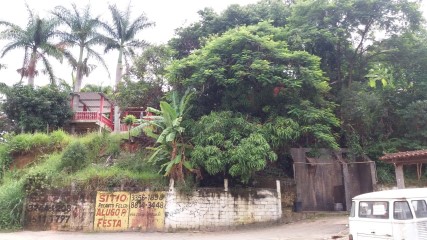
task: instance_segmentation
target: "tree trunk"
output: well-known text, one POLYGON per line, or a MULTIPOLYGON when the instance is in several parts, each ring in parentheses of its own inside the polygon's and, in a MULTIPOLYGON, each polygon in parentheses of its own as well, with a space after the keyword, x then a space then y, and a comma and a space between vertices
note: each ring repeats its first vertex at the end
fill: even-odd
MULTIPOLYGON (((35 71, 36 67, 37 55, 36 57, 37 53, 36 51, 33 51, 28 67, 28 85, 30 86, 34 86, 34 80, 36 72, 35 71)), ((25 69, 22 70, 25 71, 25 69)))
MULTIPOLYGON (((119 84, 121 80, 123 67, 122 63, 122 59, 123 51, 120 47, 119 54, 116 70, 116 74, 115 91, 117 92, 119 84)), ((116 102, 116 106, 114 108, 114 131, 115 133, 119 133, 120 131, 120 109, 116 102)))
POLYGON ((84 50, 83 46, 80 46, 79 60, 78 60, 76 72, 76 79, 74 85, 74 92, 80 92, 82 83, 83 73, 83 50, 84 50))
POLYGON ((123 50, 124 49, 120 48, 119 52, 118 63, 117 61, 116 72, 116 80, 115 84, 116 90, 117 92, 117 89, 122 77, 123 65, 122 61, 123 55, 123 50))

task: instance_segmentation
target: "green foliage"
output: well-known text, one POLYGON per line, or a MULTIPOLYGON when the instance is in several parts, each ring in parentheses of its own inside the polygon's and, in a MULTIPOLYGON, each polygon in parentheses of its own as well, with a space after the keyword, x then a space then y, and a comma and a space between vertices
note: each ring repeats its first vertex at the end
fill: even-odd
POLYGON ((219 173, 227 173, 234 177, 238 178, 246 184, 255 172, 263 169, 266 165, 268 161, 276 161, 277 155, 272 151, 270 145, 261 133, 261 127, 256 123, 252 123, 246 120, 242 115, 229 112, 212 112, 210 115, 204 116, 194 125, 194 137, 191 139, 194 145, 194 149, 191 154, 191 160, 195 165, 203 167, 209 174, 213 175, 219 173))
POLYGON ((401 109, 398 113, 402 121, 401 129, 404 129, 403 133, 405 133, 404 137, 411 140, 414 144, 418 144, 420 149, 427 147, 427 99, 422 101, 416 101, 409 104, 403 109, 401 109))
POLYGON ((55 78, 52 67, 47 57, 53 57, 58 60, 62 60, 62 54, 60 44, 53 43, 52 41, 57 35, 56 29, 58 25, 58 21, 51 19, 45 19, 41 18, 31 10, 27 4, 26 4, 28 15, 29 13, 28 21, 25 27, 23 28, 13 23, 5 21, 0 21, 0 25, 7 27, 0 32, 0 39, 9 41, 4 47, 1 54, 2 57, 9 52, 16 49, 20 49, 24 50, 24 56, 22 60, 23 63, 22 68, 18 69, 22 79, 24 77, 28 77, 28 85, 34 86, 34 78, 39 73, 48 73, 51 84, 55 84, 55 78), (40 60, 45 69, 38 71, 35 67, 40 60))
POLYGON ((86 147, 80 141, 76 141, 74 142, 73 142, 65 149, 63 154, 61 158, 61 162, 62 164, 61 168, 67 171, 71 172, 75 172, 83 168, 87 165, 88 161, 88 151, 86 147))
POLYGON ((5 144, 7 146, 8 150, 11 154, 16 153, 27 153, 31 151, 36 151, 42 153, 51 150, 60 149, 65 146, 70 142, 70 136, 61 130, 52 132, 51 134, 40 133, 28 134, 19 134, 15 136, 8 138, 5 144))
POLYGON ((28 132, 32 132, 37 131, 46 132, 47 127, 55 129, 61 127, 71 118, 72 114, 70 106, 69 107, 68 93, 64 92, 53 86, 47 86, 38 88, 34 88, 30 86, 24 86, 17 84, 12 87, 8 88, 5 92, 7 99, 4 105, 4 110, 8 117, 16 122, 20 128, 28 132))
POLYGON ((93 189, 103 189, 111 187, 119 187, 121 183, 127 182, 131 182, 139 185, 156 188, 162 188, 167 185, 163 179, 157 174, 149 170, 141 171, 136 171, 132 169, 129 169, 115 166, 111 167, 104 167, 97 165, 91 165, 76 173, 72 175, 69 175, 64 179, 62 184, 68 185, 72 182, 76 183, 80 186, 86 187, 90 187, 93 189))
POLYGON ((148 163, 146 158, 150 155, 151 151, 146 149, 142 149, 135 154, 122 154, 120 160, 116 162, 115 166, 122 169, 126 169, 133 170, 137 172, 153 172, 153 173, 158 171, 159 170, 152 165, 152 164, 148 163))
POLYGON ((377 162, 377 166, 376 168, 378 180, 379 183, 384 184, 395 184, 395 176, 394 167, 390 164, 386 164, 377 162))
POLYGON ((291 6, 291 15, 288 19, 287 34, 289 48, 293 50, 303 50, 320 57, 322 62, 322 68, 336 84, 333 86, 344 88, 350 86, 355 81, 365 81, 364 77, 367 73, 366 68, 372 56, 383 52, 372 46, 381 41, 380 36, 374 32, 384 31, 386 36, 398 35, 410 29, 418 29, 423 19, 416 2, 404 0, 393 1, 385 0, 374 0, 370 1, 358 0, 339 0, 325 1, 309 0, 307 1, 299 1, 291 6))
POLYGON ((71 136, 62 130, 57 130, 50 133, 49 136, 51 143, 50 142, 51 146, 53 144, 56 148, 60 148, 61 149, 68 145, 69 144, 71 140, 71 136))
POLYGON ((107 44, 101 40, 104 39, 98 30, 102 24, 97 17, 93 17, 90 8, 90 4, 80 11, 75 4, 72 4, 72 9, 68 9, 62 6, 58 6, 51 12, 61 24, 68 28, 64 31, 60 32, 61 43, 70 47, 77 47, 80 49, 78 58, 74 57, 68 49, 61 50, 71 66, 76 73, 76 78, 73 82, 74 86, 72 91, 77 92, 81 90, 83 75, 88 76, 97 66, 88 63, 88 58, 94 58, 108 71, 108 69, 101 55, 95 51, 94 46, 101 44, 99 43, 107 44))
MULTIPOLYGON (((6 145, 5 144, 1 144, 0 147, 0 179, 3 179, 4 172, 3 172, 10 164, 12 160, 12 159, 10 155, 9 151, 6 145)), ((1 180, 0 182, 1 184, 1 180)))
POLYGON ((146 80, 133 81, 125 78, 118 86, 118 93, 114 97, 118 102, 119 106, 122 108, 138 106, 145 106, 158 107, 160 101, 164 94, 160 85, 155 83, 144 81, 146 80))
POLYGON ((136 123, 137 119, 134 115, 128 115, 124 118, 123 122, 128 126, 129 140, 131 140, 131 130, 134 124, 136 123))
POLYGON ((273 136, 271 143, 277 146, 304 146, 314 144, 334 148, 338 147, 332 129, 339 126, 339 121, 333 113, 335 105, 326 99, 330 87, 319 66, 319 58, 302 51, 289 51, 286 47, 283 29, 274 27, 265 22, 254 26, 242 27, 225 32, 222 36, 213 38, 201 49, 195 52, 188 57, 174 62, 169 69, 171 82, 176 88, 189 87, 196 89, 197 93, 193 103, 192 117, 197 118, 213 111, 229 111, 238 112, 260 119, 262 123, 270 124, 270 130, 277 127, 287 129, 288 138, 273 136), (288 126, 271 126, 280 117, 287 119, 279 123, 291 124, 288 126))
POLYGON ((27 195, 33 194, 40 195, 44 193, 49 189, 50 189, 52 183, 52 179, 47 176, 46 174, 42 173, 38 172, 40 173, 28 174, 26 177, 24 185, 25 191, 27 195))
POLYGON ((23 181, 9 181, 0 185, 0 230, 17 229, 21 228, 21 219, 23 206, 23 202, 25 194, 23 186, 23 181))
POLYGON ((262 0, 254 4, 250 4, 243 6, 232 4, 220 14, 215 13, 212 9, 206 8, 198 12, 199 16, 201 20, 184 28, 179 28, 175 31, 177 37, 170 40, 169 45, 176 51, 175 55, 179 59, 186 57, 191 54, 194 50, 201 48, 206 40, 211 36, 220 35, 231 29, 243 26, 255 25, 263 21, 269 22, 276 27, 283 27, 287 22, 287 18, 290 14, 290 10, 288 2, 279 0, 262 0))
POLYGON ((136 123, 137 118, 133 115, 129 114, 131 115, 127 115, 123 120, 123 121, 127 126, 131 126, 135 123, 136 123))
POLYGON ((160 101, 160 110, 148 107, 148 111, 157 115, 146 121, 149 127, 144 128, 146 135, 156 139, 157 146, 151 149, 154 151, 149 160, 155 164, 160 165, 160 172, 164 172, 166 176, 176 179, 181 182, 184 181, 184 176, 183 167, 192 172, 192 166, 186 160, 186 151, 189 147, 184 138, 184 134, 185 128, 181 125, 185 114, 188 109, 188 104, 192 96, 191 92, 187 91, 179 100, 178 94, 175 92, 172 93, 171 103, 160 101), (157 133, 161 130, 160 134, 157 133))

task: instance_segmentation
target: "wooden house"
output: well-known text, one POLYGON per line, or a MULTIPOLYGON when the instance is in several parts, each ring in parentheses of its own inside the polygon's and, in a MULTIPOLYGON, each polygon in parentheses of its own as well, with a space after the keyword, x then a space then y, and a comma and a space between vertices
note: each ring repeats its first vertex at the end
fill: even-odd
MULTIPOLYGON (((74 113, 67 129, 72 133, 84 133, 94 131, 103 131, 114 132, 114 111, 115 103, 107 97, 104 93, 96 92, 77 92, 71 94, 70 105, 74 113)), ((132 114, 138 118, 138 119, 144 116, 143 108, 131 108, 129 109, 124 109, 121 114, 120 119, 123 119, 127 114, 132 114)), ((121 132, 128 130, 128 127, 121 122, 120 127, 121 132)))

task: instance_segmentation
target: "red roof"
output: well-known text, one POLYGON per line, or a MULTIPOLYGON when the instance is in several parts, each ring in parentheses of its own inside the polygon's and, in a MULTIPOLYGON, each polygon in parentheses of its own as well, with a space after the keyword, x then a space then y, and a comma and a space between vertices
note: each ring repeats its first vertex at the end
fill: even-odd
POLYGON ((380 159, 380 160, 391 163, 413 164, 418 163, 427 163, 427 150, 418 150, 414 151, 410 151, 394 153, 386 154, 378 159, 380 159))

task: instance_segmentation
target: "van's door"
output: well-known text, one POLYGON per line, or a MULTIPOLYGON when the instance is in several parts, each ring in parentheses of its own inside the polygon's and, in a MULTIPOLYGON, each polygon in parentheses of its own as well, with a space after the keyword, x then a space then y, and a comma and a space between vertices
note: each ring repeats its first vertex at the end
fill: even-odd
POLYGON ((359 207, 357 225, 357 238, 354 238, 359 240, 376 239, 393 239, 393 231, 392 224, 390 224, 390 217, 389 202, 385 201, 359 201, 359 207))
POLYGON ((408 203, 405 201, 398 201, 394 202, 394 210, 392 223, 393 227, 393 233, 396 239, 408 239, 427 240, 427 205, 424 199, 411 199, 408 203), (412 207, 412 211, 408 208, 412 207))

